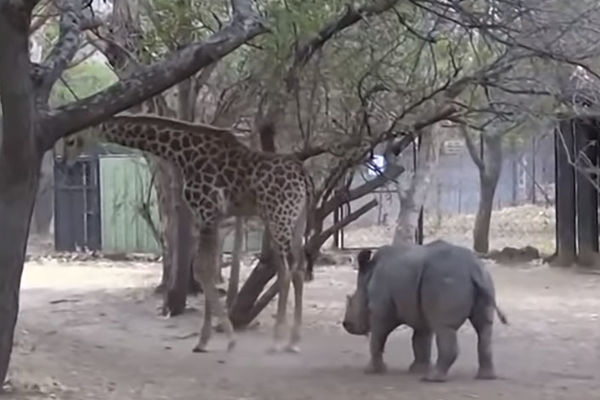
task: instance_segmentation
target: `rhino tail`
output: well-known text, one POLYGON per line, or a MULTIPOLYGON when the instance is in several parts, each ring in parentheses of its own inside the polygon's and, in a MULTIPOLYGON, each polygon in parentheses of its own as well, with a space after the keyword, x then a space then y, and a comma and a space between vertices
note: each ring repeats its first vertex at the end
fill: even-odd
POLYGON ((484 272, 483 267, 477 270, 480 273, 472 275, 473 280, 475 284, 481 292, 483 294, 488 298, 494 308, 497 316, 501 323, 508 326, 508 320, 506 314, 498 307, 495 296, 493 286, 493 282, 489 273, 484 272))
POLYGON ((507 325, 509 324, 506 315, 497 305, 494 300, 494 306, 497 316, 502 324, 507 325))

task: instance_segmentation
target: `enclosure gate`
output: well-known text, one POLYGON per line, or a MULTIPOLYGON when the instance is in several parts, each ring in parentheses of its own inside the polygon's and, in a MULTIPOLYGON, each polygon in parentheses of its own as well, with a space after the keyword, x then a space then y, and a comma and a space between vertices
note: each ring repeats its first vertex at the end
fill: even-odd
POLYGON ((54 221, 55 249, 58 251, 97 250, 101 249, 101 225, 99 179, 99 162, 97 156, 80 156, 70 166, 60 158, 55 158, 54 167, 54 177, 55 181, 54 194, 55 198, 54 205, 54 221))
POLYGON ((595 172, 599 162, 599 148, 597 143, 599 130, 598 121, 592 119, 581 118, 562 121, 555 131, 556 217, 556 254, 561 265, 568 265, 577 262, 583 265, 592 265, 595 261, 599 249, 598 236, 598 177, 595 172))

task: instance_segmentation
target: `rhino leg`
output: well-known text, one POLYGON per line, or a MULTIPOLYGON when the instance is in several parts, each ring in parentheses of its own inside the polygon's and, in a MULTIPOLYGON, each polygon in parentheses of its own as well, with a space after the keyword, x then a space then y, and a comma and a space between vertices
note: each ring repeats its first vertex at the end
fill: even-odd
POLYGON ((415 329, 412 338, 412 345, 414 356, 414 360, 409 368, 409 372, 412 373, 425 374, 429 372, 431 355, 432 333, 430 330, 424 329, 415 329))
POLYGON ((376 317, 372 315, 370 319, 370 325, 371 329, 370 338, 370 347, 371 359, 369 365, 366 367, 365 372, 371 374, 382 374, 386 372, 387 368, 385 363, 383 360, 383 354, 386 341, 389 335, 398 325, 398 324, 392 321, 387 321, 382 318, 376 317))
POLYGON ((493 327, 494 309, 492 305, 488 304, 479 299, 470 318, 472 324, 478 336, 478 355, 479 369, 476 378, 479 379, 495 379, 496 377, 492 352, 492 335, 493 327))
POLYGON ((446 379, 448 371, 456 359, 458 354, 458 347, 456 330, 449 327, 439 327, 434 330, 436 338, 436 343, 438 352, 438 356, 436 364, 432 370, 423 378, 424 381, 433 382, 444 382, 446 379))

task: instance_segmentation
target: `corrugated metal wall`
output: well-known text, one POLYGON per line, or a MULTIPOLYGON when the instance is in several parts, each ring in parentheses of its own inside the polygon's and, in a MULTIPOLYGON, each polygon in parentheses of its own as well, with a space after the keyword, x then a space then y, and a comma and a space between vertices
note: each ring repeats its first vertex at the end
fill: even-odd
MULTIPOLYGON (((130 155, 105 155, 100 157, 100 182, 102 241, 103 252, 108 253, 122 252, 127 253, 151 253, 160 254, 160 245, 155 241, 150 228, 141 216, 138 210, 147 198, 149 189, 151 190, 150 203, 152 217, 158 227, 159 220, 156 193, 154 189, 150 188, 151 174, 146 162, 142 156, 130 155)), ((262 230, 247 232, 243 249, 247 251, 260 251, 262 235, 262 230)), ((230 252, 233 247, 233 231, 225 239, 224 252, 230 252)))
POLYGON ((140 214, 139 209, 147 199, 149 190, 151 190, 150 205, 153 220, 158 224, 158 213, 156 193, 150 186, 151 175, 144 158, 140 156, 109 155, 100 157, 100 179, 103 251, 107 253, 119 252, 160 253, 160 246, 153 237, 151 230, 140 214))

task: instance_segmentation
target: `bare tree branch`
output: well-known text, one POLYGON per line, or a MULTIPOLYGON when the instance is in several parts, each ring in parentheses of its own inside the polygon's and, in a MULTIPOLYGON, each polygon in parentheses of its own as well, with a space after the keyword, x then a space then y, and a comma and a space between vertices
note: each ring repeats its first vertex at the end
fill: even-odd
POLYGON ((378 205, 378 201, 375 199, 372 200, 346 216, 340 221, 332 225, 326 229, 311 237, 306 245, 306 251, 311 253, 320 248, 322 245, 332 234, 353 222, 366 213, 378 205))
POLYGON ((348 191, 339 191, 332 197, 323 204, 320 208, 316 210, 317 218, 324 218, 344 203, 347 203, 360 198, 370 193, 400 176, 405 170, 402 166, 395 164, 388 164, 387 168, 375 178, 368 181, 355 188, 348 191))
POLYGON ((95 48, 92 49, 79 57, 75 57, 68 65, 66 69, 70 69, 75 67, 83 63, 91 58, 95 53, 96 55, 97 49, 95 48))
MULTIPOLYGON (((337 143, 332 145, 312 146, 307 147, 294 153, 296 157, 303 161, 326 153, 342 155, 351 149, 355 148, 361 144, 361 139, 353 137, 342 143, 337 143)), ((418 132, 425 128, 443 120, 448 119, 458 112, 457 108, 452 105, 446 105, 436 112, 426 116, 429 117, 421 121, 417 121, 412 128, 412 132, 404 132, 414 136, 418 135, 418 132)), ((368 141, 368 145, 364 148, 365 154, 370 151, 378 145, 399 135, 394 131, 395 123, 384 131, 376 135, 368 141)))
POLYGON ((41 133, 39 138, 43 149, 50 149, 59 138, 96 124, 109 117, 161 92, 176 83, 191 76, 200 69, 211 64, 236 49, 247 41, 267 31, 261 20, 254 11, 242 13, 251 9, 252 0, 236 0, 237 7, 229 24, 205 40, 188 46, 169 56, 164 60, 143 68, 126 79, 118 82, 101 92, 80 101, 40 114, 40 125, 47 127, 46 133, 41 133))
POLYGON ((319 30, 319 32, 303 44, 297 42, 293 45, 295 49, 294 58, 284 77, 285 91, 281 89, 277 88, 268 93, 266 98, 259 108, 256 119, 256 125, 259 132, 266 131, 270 131, 275 132, 275 127, 277 123, 277 119, 281 117, 287 106, 290 95, 297 89, 298 83, 297 84, 299 70, 307 64, 316 51, 323 47, 325 43, 335 35, 365 18, 369 16, 380 14, 390 9, 397 4, 400 0, 380 0, 374 4, 371 2, 357 8, 351 5, 347 6, 345 12, 319 30))
POLYGON ((336 34, 342 31, 360 21, 364 18, 382 13, 394 7, 400 0, 382 0, 374 3, 370 2, 357 8, 352 5, 347 5, 345 12, 329 23, 324 26, 316 35, 305 43, 298 47, 294 59, 293 67, 299 67, 305 65, 315 53, 319 49, 330 39, 336 34))
POLYGON ((86 20, 83 16, 81 6, 74 1, 70 0, 60 1, 60 4, 56 6, 61 12, 59 24, 59 36, 58 41, 44 61, 34 69, 34 82, 36 86, 36 101, 39 109, 46 108, 51 89, 75 56, 81 45, 82 41, 82 37, 81 33, 82 29, 88 29, 96 26, 101 22, 98 20, 86 20))

